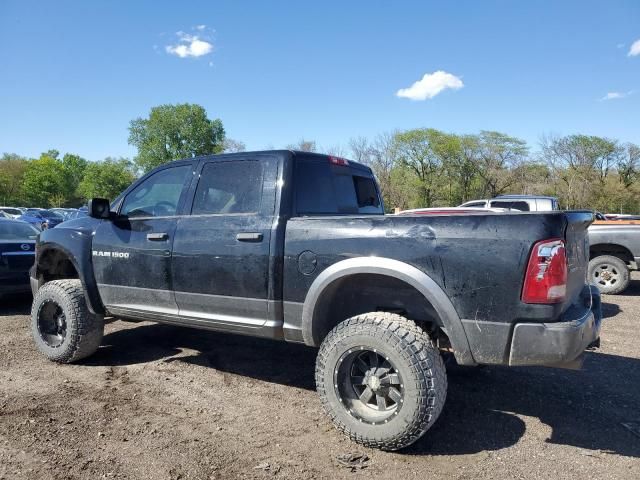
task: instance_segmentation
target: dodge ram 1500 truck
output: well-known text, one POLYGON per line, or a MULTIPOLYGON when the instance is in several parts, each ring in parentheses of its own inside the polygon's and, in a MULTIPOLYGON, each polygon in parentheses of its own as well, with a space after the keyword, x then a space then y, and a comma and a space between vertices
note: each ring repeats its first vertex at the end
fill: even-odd
POLYGON ((591 212, 499 213, 480 211, 463 215, 385 215, 379 190, 370 168, 341 158, 293 151, 264 151, 202 157, 168 163, 139 179, 111 203, 103 198, 90 200, 88 218, 73 220, 39 234, 31 277, 34 298, 31 317, 33 338, 39 350, 53 362, 74 362, 94 353, 102 341, 105 317, 151 321, 298 342, 319 348, 315 374, 320 401, 338 429, 360 444, 393 450, 412 444, 432 426, 444 406, 448 380, 442 356, 454 357, 460 365, 569 365, 598 341, 601 317, 598 291, 585 282, 589 255, 587 229, 593 218, 591 212))

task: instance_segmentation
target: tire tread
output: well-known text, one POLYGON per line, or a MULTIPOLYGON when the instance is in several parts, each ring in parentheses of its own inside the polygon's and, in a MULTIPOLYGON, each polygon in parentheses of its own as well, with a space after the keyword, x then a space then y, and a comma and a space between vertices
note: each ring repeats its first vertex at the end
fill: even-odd
POLYGON ((446 396, 447 382, 446 371, 440 354, 428 334, 413 322, 397 314, 386 312, 371 312, 350 318, 337 325, 324 339, 317 357, 315 374, 317 388, 323 407, 337 428, 355 442, 365 446, 387 450, 398 450, 415 442, 431 427, 442 411, 446 396), (357 335, 364 333, 378 335, 407 359, 416 379, 416 391, 420 392, 419 408, 415 409, 406 429, 403 433, 392 438, 368 437, 355 433, 337 417, 335 408, 329 402, 326 393, 325 378, 327 356, 331 349, 342 339, 351 335, 357 335))
POLYGON ((61 363, 72 363, 92 355, 100 346, 104 332, 104 322, 102 317, 91 313, 88 309, 81 282, 77 279, 69 279, 65 280, 53 280, 43 285, 35 295, 32 308, 32 314, 33 334, 39 350, 50 360, 61 363), (66 316, 73 315, 71 319, 67 318, 67 335, 70 335, 68 348, 60 348, 59 352, 53 353, 50 348, 43 347, 42 342, 38 337, 38 333, 36 325, 37 321, 36 317, 41 304, 46 298, 59 293, 65 301, 67 309, 66 316))

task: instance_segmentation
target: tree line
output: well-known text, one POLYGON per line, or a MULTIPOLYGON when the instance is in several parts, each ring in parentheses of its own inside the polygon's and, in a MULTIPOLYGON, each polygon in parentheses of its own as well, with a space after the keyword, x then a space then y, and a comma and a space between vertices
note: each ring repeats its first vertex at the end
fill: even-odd
POLYGON ((607 212, 636 213, 640 212, 640 189, 637 181, 640 175, 640 146, 598 136, 577 134, 565 136, 549 135, 541 139, 539 149, 534 153, 524 140, 496 131, 482 131, 477 134, 461 135, 425 128, 383 134, 372 140, 365 138, 354 139, 349 143, 353 158, 371 166, 380 183, 386 206, 404 208, 455 206, 470 200, 488 198, 507 193, 549 195, 558 197, 562 208, 571 209, 585 208, 607 212))
MULTIPOLYGON (((489 131, 463 135, 430 128, 417 128, 380 134, 374 138, 354 137, 346 147, 322 148, 312 140, 302 140, 286 148, 345 156, 370 166, 378 179, 387 209, 450 206, 455 206, 472 199, 488 198, 505 193, 539 194, 557 196, 563 208, 583 208, 622 213, 640 213, 640 146, 598 136, 577 134, 565 136, 551 135, 542 138, 535 151, 523 140, 501 132, 489 131)), ((243 142, 227 138, 221 119, 209 119, 203 106, 190 104, 154 106, 148 117, 131 120, 128 142, 138 150, 134 159, 108 158, 101 161, 88 161, 78 155, 49 150, 33 160, 6 152, 0 159, 0 202, 5 205, 54 206, 79 206, 92 197, 114 198, 141 174, 170 161, 201 155, 245 150, 243 142)))

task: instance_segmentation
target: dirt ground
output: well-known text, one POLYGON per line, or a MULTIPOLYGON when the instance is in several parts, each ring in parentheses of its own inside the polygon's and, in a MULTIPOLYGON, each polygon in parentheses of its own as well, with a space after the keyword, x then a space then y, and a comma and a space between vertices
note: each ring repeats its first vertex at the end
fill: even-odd
POLYGON ((640 479, 640 280, 638 275, 626 295, 605 298, 605 317, 600 351, 589 353, 582 371, 535 368, 482 368, 450 372, 447 406, 435 426, 415 446, 395 454, 360 448, 335 431, 323 414, 313 386, 314 350, 301 346, 153 324, 116 322, 108 325, 103 345, 95 356, 80 364, 61 366, 46 361, 32 346, 28 324, 30 299, 2 300, 0 311, 0 479, 96 479, 335 478, 470 479, 507 478, 526 479, 640 479), (337 455, 364 452, 369 458, 364 469, 353 471, 337 464, 337 455), (637 435, 623 425, 637 426, 637 435))

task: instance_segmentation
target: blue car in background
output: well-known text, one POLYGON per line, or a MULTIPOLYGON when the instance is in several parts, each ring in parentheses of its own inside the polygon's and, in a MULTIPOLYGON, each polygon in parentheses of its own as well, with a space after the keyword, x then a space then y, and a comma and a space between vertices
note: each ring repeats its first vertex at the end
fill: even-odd
POLYGON ((28 223, 42 230, 49 228, 53 228, 64 221, 64 219, 60 214, 43 209, 27 209, 25 213, 17 218, 17 219, 28 223))
POLYGON ((35 240, 39 232, 35 227, 17 220, 0 218, 0 296, 30 292, 29 270, 34 263, 35 255, 35 240))

